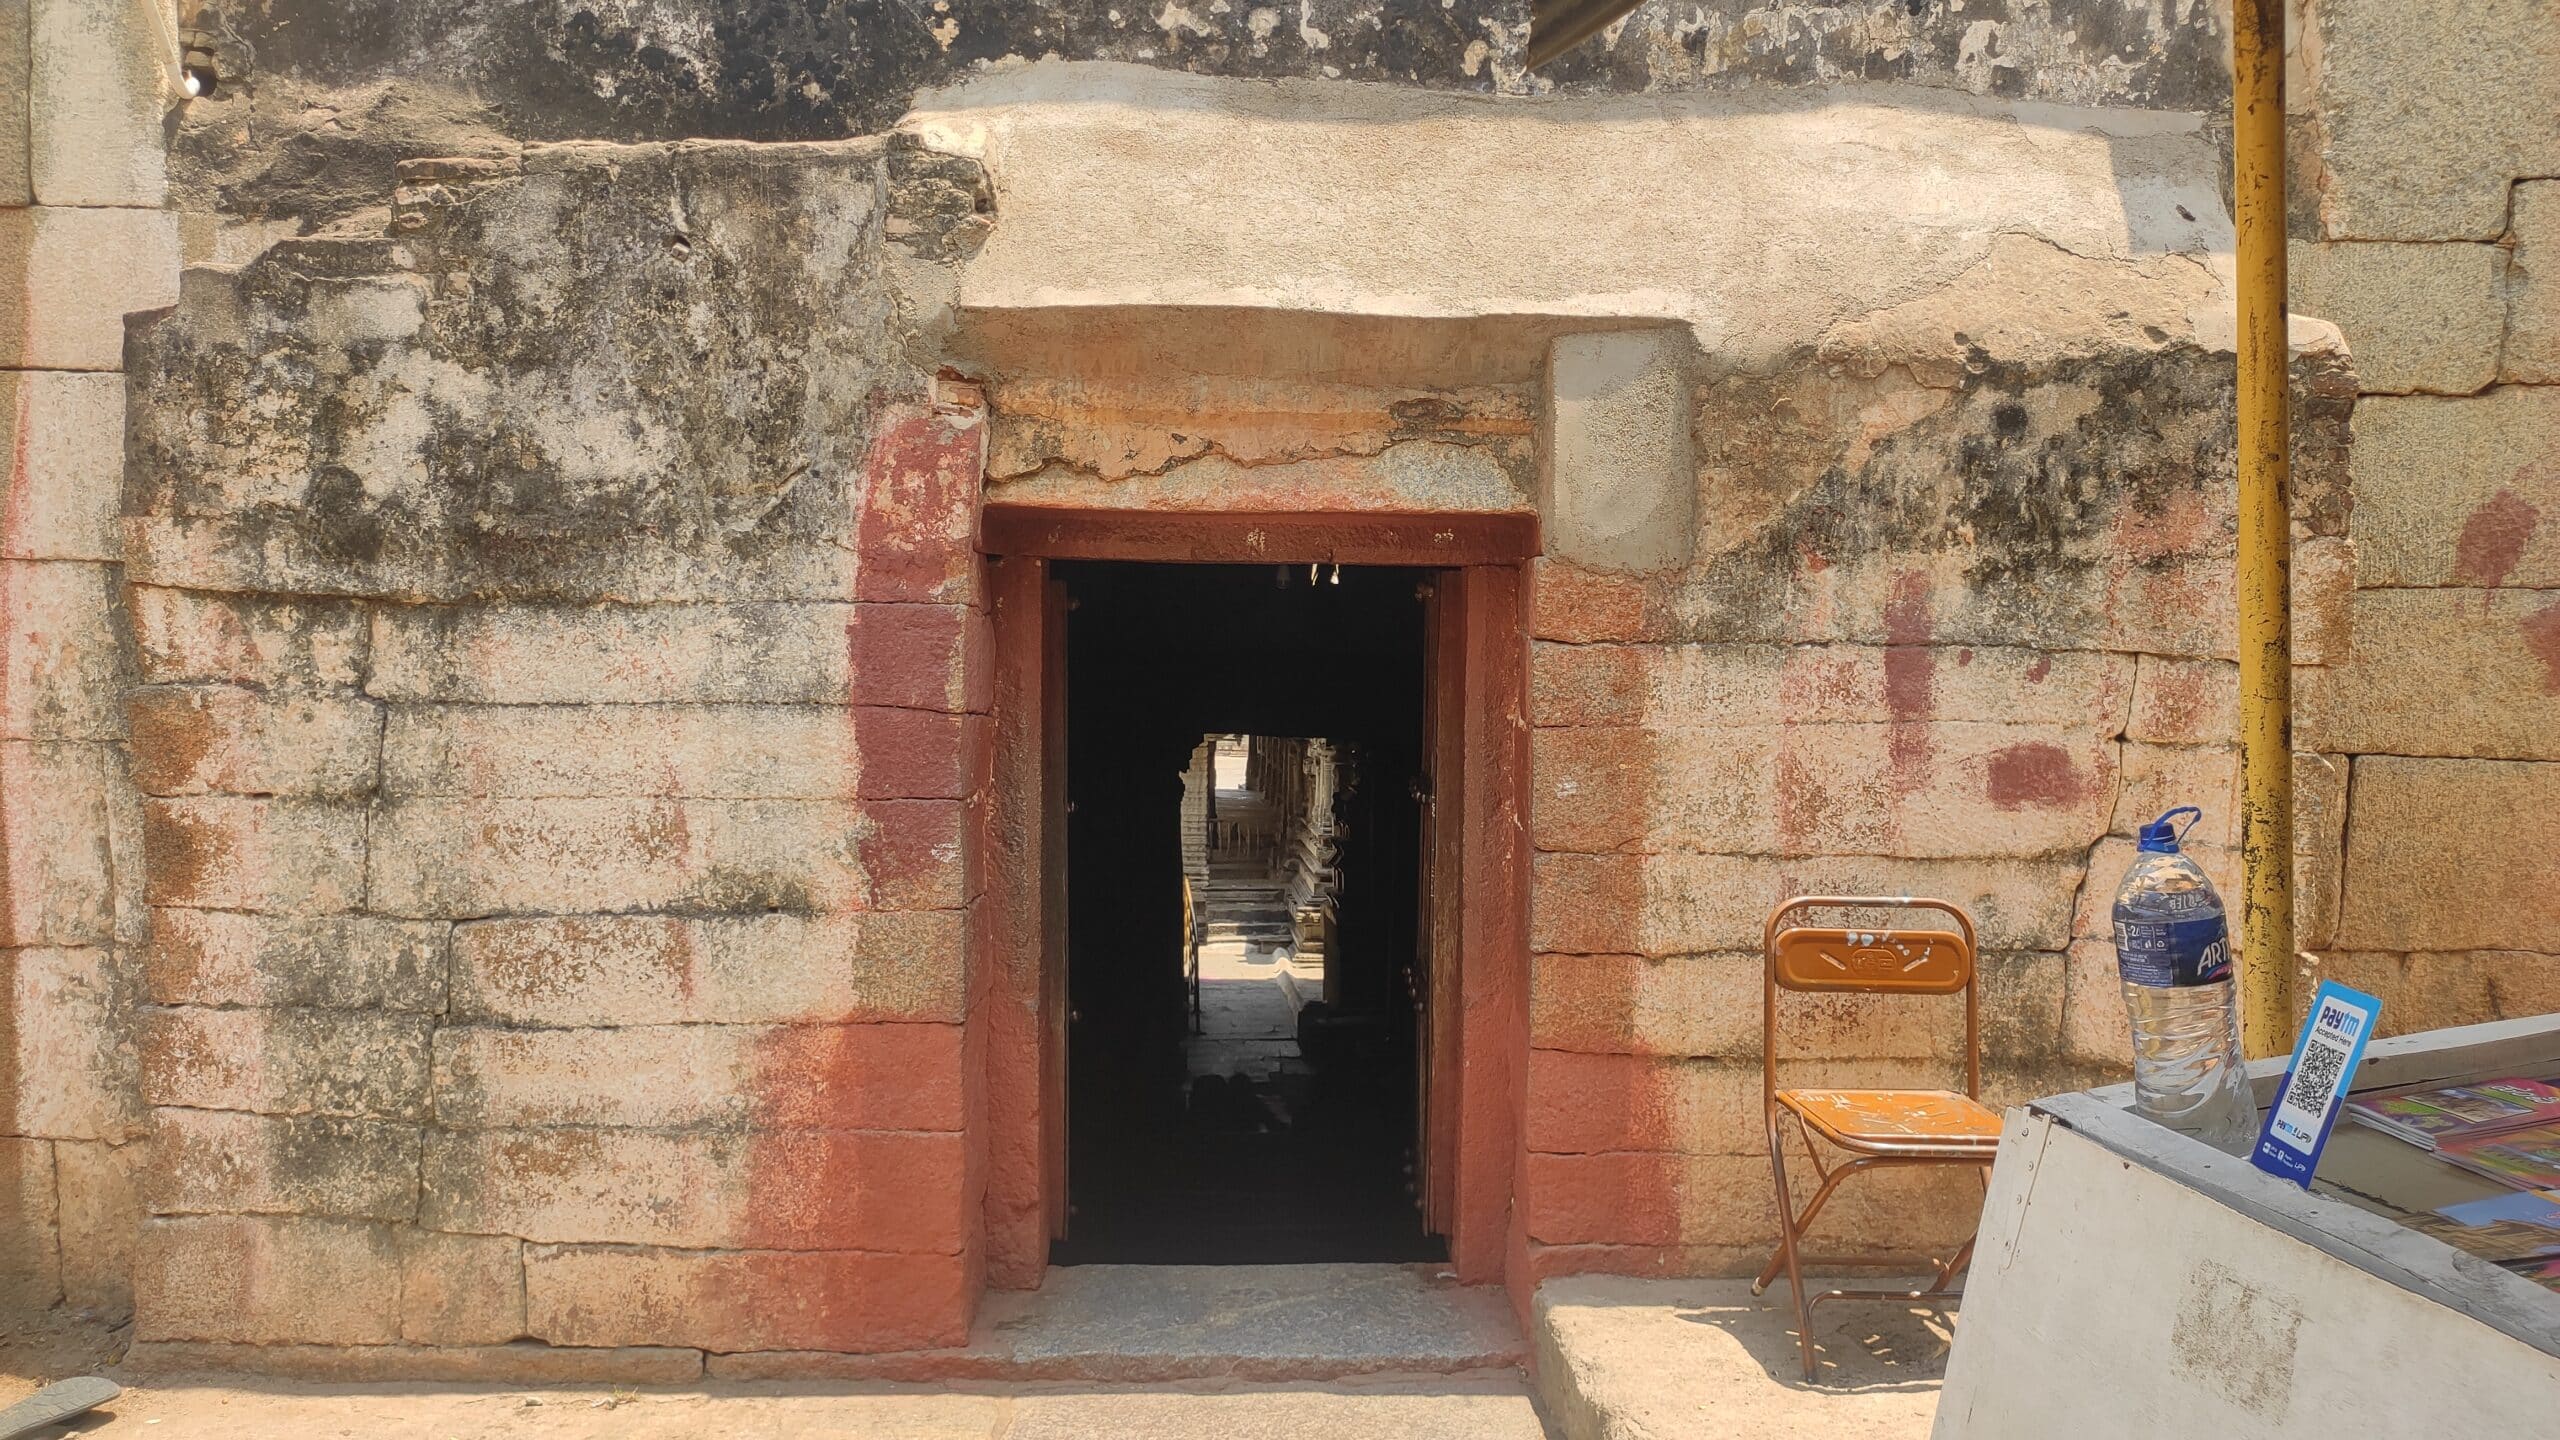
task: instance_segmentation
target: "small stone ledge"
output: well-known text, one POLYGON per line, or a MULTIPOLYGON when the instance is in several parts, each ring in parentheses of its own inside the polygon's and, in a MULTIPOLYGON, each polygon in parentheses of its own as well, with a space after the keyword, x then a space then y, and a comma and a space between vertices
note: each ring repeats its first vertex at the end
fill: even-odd
POLYGON ((116 1370, 120 1376, 164 1379, 177 1376, 253 1374, 270 1378, 354 1383, 428 1381, 539 1384, 565 1383, 680 1384, 701 1379, 705 1356, 696 1349, 650 1347, 588 1348, 526 1343, 461 1348, 406 1345, 334 1346, 300 1344, 266 1345, 208 1342, 137 1342, 116 1370))
POLYGON ((1517 1367, 1526 1354, 1502 1291, 1456 1284, 1431 1265, 1317 1264, 1277 1266, 1083 1266, 1052 1270, 1037 1292, 992 1291, 985 1296, 966 1347, 873 1354, 778 1351, 710 1355, 707 1372, 718 1380, 944 1381, 1156 1383, 1211 1380, 1268 1383, 1336 1380, 1351 1376, 1444 1375, 1517 1367))
POLYGON ((258 1344, 151 1340, 134 1345, 118 1374, 127 1376, 236 1375, 348 1383, 434 1381, 505 1384, 685 1384, 703 1380, 933 1383, 1067 1381, 1132 1384, 1207 1381, 1274 1383, 1459 1376, 1520 1368, 1527 1353, 1502 1291, 1454 1284, 1436 1266, 1342 1265, 1256 1267, 1087 1267, 1053 1272, 1040 1292, 992 1292, 986 1296, 967 1346, 863 1354, 799 1349, 709 1353, 694 1348, 554 1346, 531 1341, 481 1346, 258 1344))

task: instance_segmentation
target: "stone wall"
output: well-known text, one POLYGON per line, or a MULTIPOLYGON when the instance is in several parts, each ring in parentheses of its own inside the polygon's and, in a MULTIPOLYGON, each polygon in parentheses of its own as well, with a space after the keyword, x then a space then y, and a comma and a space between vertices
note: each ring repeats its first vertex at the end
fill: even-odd
POLYGON ((74 0, 0 5, 0 342, 0 693, 0 1336, 40 1323, 113 1328, 130 1318, 134 1187, 144 1117, 138 1097, 134 1043, 144 922, 139 834, 122 697, 132 673, 118 515, 124 402, 123 317, 174 298, 178 251, 176 219, 165 212, 159 124, 167 93, 147 8, 74 0))
MULTIPOLYGON (((147 0, 39 0, 1 13, 0 179, 9 471, 1 538, 0 1289, 30 1311, 121 1321, 163 1353, 270 1368, 298 1363, 685 1377, 708 1351, 904 1349, 956 1340, 977 1290, 981 1155, 966 1011, 987 623, 970 536, 976 498, 1200 509, 1549 510, 1532 645, 1534 955, 1521 1236, 1535 1270, 1745 1268, 1773 1237, 1758 1112, 1757 923, 1790 890, 1936 890, 1982 919, 1994 1098, 2112 1079, 2126 1060, 2102 908, 2140 820, 2192 799, 2207 867, 2233 880, 2229 336, 2209 121, 2222 92, 2212 5, 1647 6, 1554 77, 1579 97, 1499 105, 1427 90, 1517 91, 1523 6, 1114 11, 1073 3, 937 18, 780 4, 704 7, 276 3, 216 21, 227 92, 178 109, 147 0), (1563 398, 1630 430, 1558 470, 1563 398), (1003 72, 887 138, 850 139, 980 65, 1003 72), (1561 388, 1553 367, 1638 350, 1610 386, 1561 388), (1128 66, 1016 66, 1044 50, 1128 66)), ((2345 326, 2354 369, 2309 326, 2296 374, 2301 938, 2388 1002, 2395 1029, 2550 1008, 2560 567, 2539 525, 2556 498, 2560 227, 2549 0, 2406 7, 2318 0, 2299 60, 2297 305, 2345 326)), ((1948 1076, 1948 1016, 1817 1005, 1780 1039, 1796 1076, 1948 1076)), ((1972 1202, 1966 1184, 1843 1202, 1867 1242, 1934 1238, 1972 1202)))
POLYGON ((273 0, 203 7, 236 68, 255 67, 285 92, 333 91, 365 97, 326 127, 293 126, 291 147, 334 147, 471 114, 522 138, 840 138, 892 125, 919 88, 1040 58, 1119 61, 1204 75, 1321 78, 1516 95, 1561 88, 1618 91, 1909 81, 2008 97, 2209 110, 2226 95, 2220 6, 2135 0, 1914 0, 1840 5, 1790 0, 1718 0, 1678 7, 1654 2, 1537 76, 1522 72, 1531 8, 1524 0, 1317 0, 1301 5, 1214 4, 1148 8, 1082 0, 1000 5, 958 3, 917 11, 832 0, 674 0, 644 8, 534 0, 273 0))
MULTIPOLYGON (((1995 1105, 2119 1078, 2130 1058, 2105 909, 2140 824, 2176 803, 2206 808, 2191 848, 2228 891, 2235 883, 2230 355, 2174 346, 2068 362, 1979 363, 1937 385, 1900 368, 1862 376, 1807 358, 1777 375, 1712 380, 1695 393, 1697 554, 1685 564, 1638 574, 1579 566, 1552 541, 1536 582, 1531 833, 1536 847, 1526 1225, 1538 1274, 1584 1269, 1730 1272, 1755 1268, 1776 1242, 1761 1105, 1761 921, 1790 894, 1928 894, 1959 901, 1980 925, 1986 1092, 1995 1105)), ((1960 1084, 1961 1011, 1953 1002, 1785 997, 1778 1036, 1781 1084, 1960 1084)), ((1978 1191, 1956 1172, 1895 1172, 1842 1192, 1834 1251, 1950 1238, 1969 1225, 1978 1191)), ((2308 452, 2295 499, 2299 557, 2341 544, 2343 473, 2317 457, 2341 445, 2353 383, 2336 353, 2306 355, 2297 375, 2308 452)), ((2310 822, 2299 872, 2306 917, 2335 908, 2336 826, 2310 822)), ((2344 577, 2306 564, 2305 606, 2336 606, 2344 577)), ((2307 799, 2336 813, 2318 757, 2303 757, 2307 799)))
POLYGON ((2385 1030, 2398 1032, 2560 1009, 2560 854, 2552 803, 2560 783, 2560 437, 2560 132, 2549 121, 2560 109, 2560 7, 2543 0, 2413 6, 2358 0, 2312 0, 2295 67, 2294 306, 2336 320, 2357 359, 2350 595, 2339 658, 2297 693, 2297 743, 2324 754, 2347 824, 2343 904, 2304 936, 2329 974, 2383 997, 2385 1030))
POLYGON ((1143 6, 1098 0, 883 5, 844 0, 665 0, 639 7, 572 0, 212 0, 194 7, 226 79, 220 103, 187 106, 170 129, 172 204, 198 217, 196 257, 243 261, 265 243, 386 204, 399 160, 498 153, 523 140, 837 139, 889 129, 929 89, 1047 61, 1107 61, 1202 76, 1366 82, 1403 90, 1510 96, 1690 92, 1781 94, 1885 80, 1974 96, 2209 112, 2228 105, 2220 5, 2182 0, 1866 0, 1850 5, 1758 0, 1648 6, 1535 76, 1523 71, 1530 0, 1312 0, 1143 6))
POLYGON ((387 230, 279 243, 244 268, 189 270, 177 309, 137 331, 126 517, 135 670, 130 702, 151 920, 138 1048, 154 1148, 137 1274, 140 1343, 259 1365, 290 1363, 291 1346, 358 1346, 378 1370, 425 1346, 456 1358, 522 1338, 607 1352, 589 1363, 635 1377, 698 1374, 701 1350, 910 1349, 958 1342, 978 1286, 962 1037, 969 893, 962 856, 986 702, 963 659, 984 630, 972 529, 985 430, 977 391, 919 368, 899 275, 977 220, 970 170, 876 139, 819 145, 535 146, 502 156, 411 163, 387 230))

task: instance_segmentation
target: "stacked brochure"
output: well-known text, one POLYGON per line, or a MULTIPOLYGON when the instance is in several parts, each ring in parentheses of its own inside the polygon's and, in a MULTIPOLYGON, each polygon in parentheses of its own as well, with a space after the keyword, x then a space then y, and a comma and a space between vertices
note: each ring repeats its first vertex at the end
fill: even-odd
POLYGON ((2345 1108, 2354 1121, 2431 1151, 2446 1162, 2523 1192, 2446 1207, 2405 1222, 2449 1244, 2560 1291, 2560 1086, 2549 1081, 2514 1077, 2456 1086, 2406 1089, 2352 1097, 2345 1108))
POLYGON ((2538 1080, 2508 1078, 2457 1086, 2389 1091, 2351 1097, 2345 1107, 2353 1120, 2431 1151, 2482 1136, 2560 1122, 2560 1087, 2538 1080))
POLYGON ((2474 1255, 2507 1266, 2522 1262, 2560 1260, 2560 1204, 2542 1195, 2530 1192, 2509 1194, 2442 1207, 2410 1217, 2409 1226, 2474 1255))
POLYGON ((2439 1156, 2479 1175, 2528 1191, 2560 1191, 2560 1121, 2493 1133, 2464 1141, 2440 1143, 2439 1156))
POLYGON ((2440 1208, 2408 1219, 2405 1223, 2448 1244, 2553 1289, 2560 1290, 2560 1201, 2545 1193, 2519 1192, 2440 1208))

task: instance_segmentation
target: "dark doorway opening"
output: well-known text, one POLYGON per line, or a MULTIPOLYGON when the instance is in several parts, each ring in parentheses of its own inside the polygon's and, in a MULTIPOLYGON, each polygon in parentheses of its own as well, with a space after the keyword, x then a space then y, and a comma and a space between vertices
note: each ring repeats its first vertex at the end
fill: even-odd
POLYGON ((1445 1242, 1426 1230, 1420 1200, 1428 965, 1423 963, 1428 569, 1059 562, 1053 571, 1066 588, 1067 1222, 1054 1263, 1269 1263, 1446 1259, 1445 1242), (1223 736, 1227 789, 1204 833, 1204 777, 1214 786, 1223 736))

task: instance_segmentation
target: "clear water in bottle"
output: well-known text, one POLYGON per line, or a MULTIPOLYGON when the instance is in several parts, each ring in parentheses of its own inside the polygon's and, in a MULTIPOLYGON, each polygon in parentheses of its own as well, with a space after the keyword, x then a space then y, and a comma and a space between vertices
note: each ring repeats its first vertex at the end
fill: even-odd
POLYGON ((2113 918, 2121 984, 2131 1025, 2135 1063, 2137 1112, 2233 1154, 2246 1153, 2256 1139, 2257 1111, 2243 1071, 2228 925, 2221 900, 2200 866, 2180 852, 2179 815, 2201 818, 2196 807, 2178 807, 2141 828, 2137 857, 2114 896, 2113 918))

